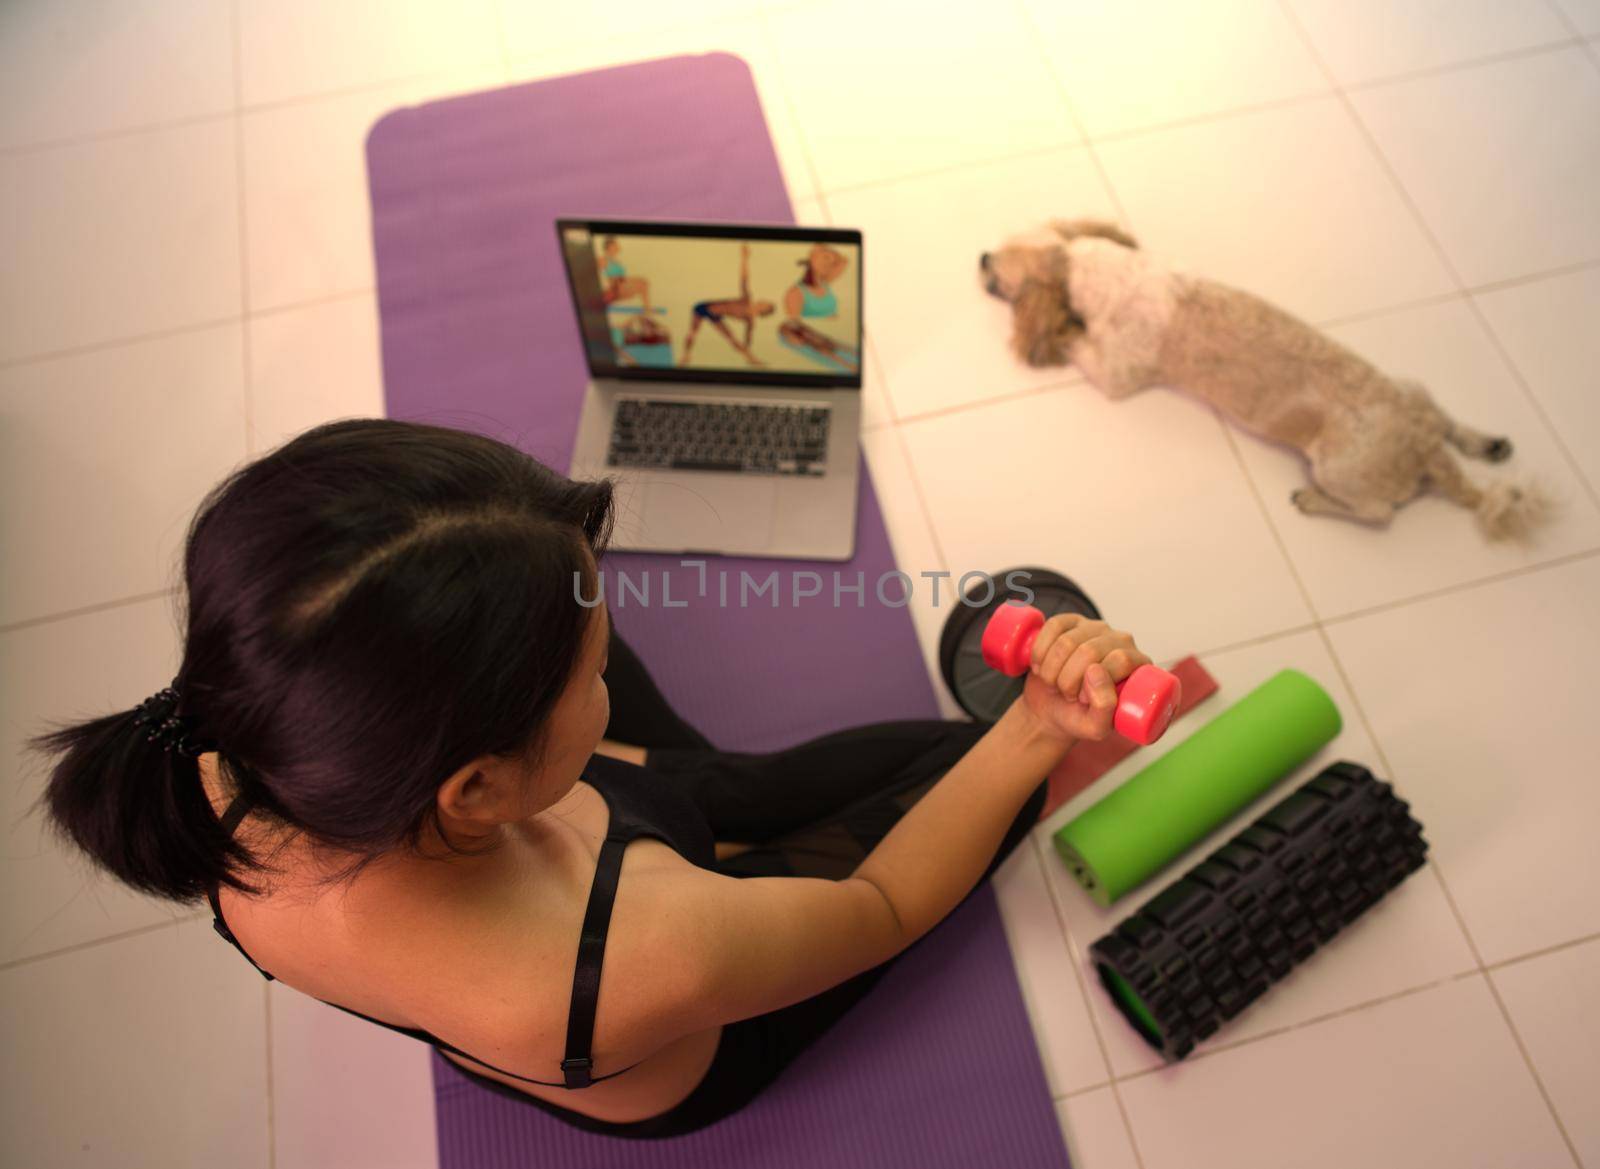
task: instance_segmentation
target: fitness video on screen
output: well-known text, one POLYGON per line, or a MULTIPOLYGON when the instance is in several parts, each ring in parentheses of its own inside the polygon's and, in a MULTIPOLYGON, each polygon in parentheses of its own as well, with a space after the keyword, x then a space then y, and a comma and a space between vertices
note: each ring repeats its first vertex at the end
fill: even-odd
POLYGON ((564 250, 581 308, 582 328, 594 370, 658 368, 806 373, 835 377, 860 374, 858 245, 844 243, 590 233, 587 228, 568 227, 564 233, 564 250))

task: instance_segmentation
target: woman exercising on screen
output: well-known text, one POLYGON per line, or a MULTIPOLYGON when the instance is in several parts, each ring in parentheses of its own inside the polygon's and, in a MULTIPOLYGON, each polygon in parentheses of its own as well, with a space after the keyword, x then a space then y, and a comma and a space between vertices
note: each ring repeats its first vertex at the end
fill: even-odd
POLYGON ((686 338, 681 365, 688 366, 693 342, 702 322, 707 321, 743 355, 750 364, 759 366, 767 364, 755 357, 750 348, 755 323, 758 318, 770 315, 776 310, 771 301, 751 299, 748 280, 749 245, 741 242, 740 283, 740 298, 700 301, 693 306, 690 325, 686 338), (728 316, 745 322, 744 343, 739 342, 723 322, 728 316))
POLYGON ((831 286, 849 264, 847 258, 835 248, 819 243, 813 246, 807 259, 802 262, 806 270, 801 278, 785 295, 784 306, 788 318, 779 327, 780 338, 798 350, 810 349, 852 371, 859 369, 859 359, 855 350, 811 328, 802 318, 837 318, 837 300, 831 286))
POLYGON ((652 312, 648 280, 639 276, 627 277, 626 269, 617 259, 621 244, 615 236, 607 236, 603 244, 604 261, 597 259, 597 265, 600 269, 602 293, 605 304, 609 306, 618 300, 630 298, 636 295, 641 298, 643 310, 647 315, 652 312))

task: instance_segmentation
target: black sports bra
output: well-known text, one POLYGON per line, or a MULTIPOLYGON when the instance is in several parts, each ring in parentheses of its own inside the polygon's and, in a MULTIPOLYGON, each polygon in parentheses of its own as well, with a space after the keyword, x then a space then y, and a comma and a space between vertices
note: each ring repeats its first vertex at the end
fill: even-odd
MULTIPOLYGON (((700 868, 715 868, 715 848, 712 831, 700 810, 687 796, 644 767, 596 754, 580 776, 600 793, 610 812, 607 836, 602 845, 580 935, 568 1022, 566 1056, 560 1063, 564 1081, 537 1080, 500 1069, 423 1030, 391 1024, 334 1003, 328 1005, 465 1058, 508 1077, 530 1083, 577 1089, 620 1075, 639 1064, 599 1077, 590 1076, 590 1055, 603 954, 624 851, 629 842, 639 836, 656 836, 700 868)), ((208 890, 216 931, 231 944, 269 981, 275 978, 252 959, 225 924, 215 884, 208 890)), ((252 807, 242 794, 232 801, 221 819, 222 828, 229 836, 252 807)))

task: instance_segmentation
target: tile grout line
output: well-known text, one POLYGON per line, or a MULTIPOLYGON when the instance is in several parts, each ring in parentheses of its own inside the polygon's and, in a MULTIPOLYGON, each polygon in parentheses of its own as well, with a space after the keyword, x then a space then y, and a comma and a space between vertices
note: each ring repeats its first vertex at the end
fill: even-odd
POLYGON ((1064 139, 1044 145, 1009 151, 977 159, 889 175, 881 178, 846 183, 826 188, 828 194, 855 194, 901 183, 945 176, 979 168, 1044 157, 1051 154, 1081 151, 1087 147, 1087 142, 1064 139))
POLYGON ((234 113, 234 139, 237 216, 238 272, 240 292, 240 324, 244 426, 244 453, 247 458, 254 454, 255 427, 252 385, 253 378, 250 336, 250 281, 246 192, 246 172, 242 107, 242 23, 239 0, 234 0, 230 6, 232 39, 235 106, 234 113))
POLYGON ((357 96, 391 88, 399 89, 431 80, 464 75, 473 71, 503 64, 503 53, 492 59, 477 59, 461 62, 444 69, 436 69, 358 83, 296 96, 251 103, 246 103, 240 98, 239 113, 246 116, 311 105, 319 101, 357 96))
MULTIPOLYGON (((533 52, 514 56, 507 47, 507 71, 541 66, 545 62, 561 62, 570 53, 595 49, 617 38, 603 36, 587 36, 533 52)), ((701 16, 685 19, 676 17, 642 32, 623 33, 622 41, 642 42, 657 37, 667 37, 709 29, 720 31, 723 27, 722 18, 701 16)), ((807 6, 812 0, 797 0, 786 5, 756 4, 752 13, 735 13, 727 18, 733 25, 752 25, 766 20, 767 16, 807 6)), ((641 63, 664 58, 635 57, 606 64, 593 65, 573 71, 526 76, 517 84, 616 66, 641 63)), ((689 55, 723 52, 736 56, 741 56, 729 48, 710 47, 698 49, 688 49, 671 55, 689 55)))
MULTIPOLYGON (((1482 975, 1482 970, 1468 969, 1396 991, 1229 1043, 1212 1043, 1197 1049, 1180 1063, 1188 1065, 1251 1046, 1261 1042, 1317 1026, 1379 1006, 1482 975)), ((1175 1065, 1164 1062, 1116 1077, 1114 1082, 1125 1083, 1157 1074, 1175 1065)))
POLYGON ((882 398, 889 416, 888 422, 880 425, 898 427, 904 420, 899 417, 893 399, 892 389, 878 353, 878 345, 863 331, 863 344, 880 388, 882 398))
POLYGON ((1545 280, 1581 273, 1600 266, 1600 257, 1566 264, 1553 268, 1473 285, 1459 284, 1458 288, 1447 292, 1407 300, 1310 322, 1319 329, 1332 328, 1408 311, 1467 299, 1480 294, 1491 293, 1545 280))
MULTIPOLYGON (((444 69, 439 68, 246 104, 240 98, 236 112, 247 115, 280 110, 468 73, 489 64, 501 65, 509 82, 511 68, 553 58, 555 52, 596 43, 596 39, 571 42, 552 52, 513 58, 503 32, 503 14, 497 5, 496 22, 500 51, 494 61, 472 60, 444 69)), ((118 128, 29 141, 0 146, 0 160, 225 120, 235 115, 233 110, 222 111, 156 120, 118 128)), ((1579 46, 1593 54, 1600 38, 1576 33, 1566 39, 1414 71, 1350 83, 1349 90, 1365 90, 1425 77, 1464 71, 1481 66, 1579 46)), ((1313 94, 1248 103, 1211 113, 1163 121, 1099 135, 1094 141, 1104 142, 1317 100, 1327 94, 1313 94)), ((666 31, 675 31, 711 23, 699 19, 671 24, 666 31)), ((764 9, 750 19, 765 22, 773 9, 764 9)), ((1031 25, 1031 14, 1023 14, 1031 25)))
MULTIPOLYGON (((1464 284, 1457 269, 1431 228, 1385 152, 1345 91, 1341 87, 1288 0, 1279 0, 1278 6, 1289 21, 1319 69, 1333 85, 1334 92, 1372 152, 1458 290, 1465 294, 1464 284)), ((1481 952, 1438 863, 1436 850, 1430 849, 1428 864, 1453 914, 1481 973, 1543 1101, 1575 1164, 1583 1169, 1576 1148, 1516 1026, 1485 967, 1481 952)), ((1319 622, 1319 631, 1378 755, 1392 781, 1396 775, 1325 628, 1319 622)), ((1544 413, 1534 401, 1536 411, 1583 484, 1589 487, 1592 501, 1600 506, 1593 489, 1544 413)), ((1516 367, 1509 360, 1481 310, 1469 295, 1468 300, 1477 318, 1511 368, 1526 397, 1532 398, 1516 367)))
POLYGON ((1465 298, 1469 309, 1489 339, 1492 346, 1528 403, 1532 407, 1567 462, 1570 469, 1596 509, 1600 509, 1600 491, 1585 472, 1537 395, 1518 364, 1514 361, 1502 340, 1474 295, 1468 294, 1465 298))
MULTIPOLYGON (((935 408, 917 413, 895 417, 894 421, 900 425, 920 423, 980 409, 995 405, 1014 402, 1028 398, 1088 385, 1086 380, 1074 370, 1061 379, 1053 379, 1040 385, 1002 393, 994 396, 935 408)), ((880 379, 887 381, 879 367, 880 379)))
POLYGON ((1111 1086, 1112 1081, 1108 1079, 1094 1084, 1074 1089, 1056 1096, 1052 1097, 1054 1103, 1058 1104, 1102 1090, 1111 1086))
POLYGON ((236 96, 232 107, 214 112, 163 119, 119 128, 0 146, 0 161, 149 134, 158 133, 214 122, 222 122, 239 115, 250 115, 306 106, 322 101, 357 96, 388 88, 400 88, 436 79, 463 75, 491 64, 506 65, 503 53, 492 62, 481 60, 468 61, 442 70, 438 69, 338 87, 300 95, 247 104, 242 101, 240 78, 236 70, 234 88, 236 96))
MULTIPOLYGON (((1208 647, 1182 655, 1182 657, 1192 657, 1202 661, 1207 657, 1218 656, 1316 630, 1316 622, 1308 621, 1301 624, 1276 630, 1260 635, 1221 645, 1208 647)), ((1181 658, 1166 659, 1168 665, 1173 664, 1181 658)))
POLYGON ((36 364, 43 364, 172 338, 310 308, 373 294, 376 286, 363 285, 284 303, 254 307, 247 316, 233 314, 147 332, 115 336, 101 340, 0 360, 0 372, 36 364))
POLYGON ((234 313, 225 316, 138 334, 120 336, 88 343, 14 357, 0 358, 0 372, 126 347, 157 341, 241 323, 240 317, 234 313))
POLYGON ((0 963, 0 974, 56 958, 70 956, 106 944, 114 943, 134 938, 173 926, 200 920, 204 915, 204 911, 196 911, 166 920, 71 944, 40 953, 6 960, 0 963))
MULTIPOLYGON (((1046 872, 1044 876, 1047 895, 1068 951, 1069 963, 1085 1009, 1085 1013, 1101 1055, 1109 1080, 1108 1084, 1115 1102, 1138 1169, 1146 1168, 1126 1105, 1122 1097, 1106 1040, 1101 1031, 1073 943, 1072 934, 1054 882, 1046 872)), ((1044 845, 1038 841, 1036 832, 1029 832, 1028 838, 1042 867, 1045 862, 1044 845)))
MULTIPOLYGON (((832 218, 809 139, 794 103, 793 94, 770 21, 771 11, 763 6, 756 14, 755 20, 761 42, 773 65, 771 81, 777 85, 782 96, 789 122, 799 143, 803 162, 811 181, 812 195, 819 203, 824 214, 831 224, 832 218)), ((864 322, 864 303, 858 310, 858 321, 864 322)), ((774 154, 777 155, 776 142, 773 142, 774 154)), ((752 86, 755 81, 752 70, 752 86)))
POLYGON ((56 613, 28 618, 6 625, 0 625, 0 636, 11 633, 103 612, 164 597, 177 597, 181 591, 180 587, 174 586, 144 593, 136 594, 56 613))
POLYGON ((1189 115, 1179 118, 1107 131, 1095 135, 1093 141, 1103 144, 1114 144, 1156 135, 1164 132, 1204 126, 1238 117, 1271 112, 1327 101, 1332 96, 1326 90, 1290 96, 1249 102, 1208 113, 1189 115))
POLYGON ((949 574, 948 561, 928 504, 904 429, 898 425, 893 425, 893 431, 907 470, 907 476, 916 498, 923 524, 933 548, 939 571, 949 574))
POLYGON ((113 130, 90 132, 58 138, 21 143, 0 147, 0 162, 41 154, 147 134, 151 134, 229 120, 236 115, 232 108, 210 113, 189 115, 144 123, 113 130))
POLYGON ((1591 558, 1600 553, 1600 546, 1565 554, 1548 560, 1511 569, 1387 602, 1372 605, 1322 619, 1323 625, 1335 625, 1419 603, 1534 574, 1591 558))
POLYGON ((1220 428, 1270 534, 1311 618, 1310 624, 1301 630, 1313 629, 1326 640, 1321 615, 1309 590, 1266 503, 1261 489, 1246 464, 1232 428, 1224 420, 1218 407, 1209 406, 1214 419, 1220 428))
POLYGON ((1046 51, 1043 33, 1025 0, 1015 0, 1015 6, 1022 24, 1030 32, 1032 41, 1038 49, 1040 59, 1076 132, 1079 136, 1104 189, 1109 196, 1121 225, 1132 233, 1133 225, 1078 111, 1050 53, 1046 51))
POLYGON ((1092 141, 1099 143, 1114 143, 1171 130, 1203 125, 1242 115, 1266 112, 1327 100, 1341 90, 1366 91, 1428 77, 1466 71, 1488 65, 1567 49, 1583 43, 1580 38, 1570 37, 1536 46, 1478 57, 1426 69, 1384 76, 1346 85, 1337 81, 1325 66, 1322 71, 1331 88, 1327 90, 1249 102, 1206 113, 1131 126, 1094 135, 1092 141))
POLYGON ((1546 1085, 1536 1066, 1531 1053, 1513 1020, 1510 1012, 1492 975, 1485 969, 1484 980, 1492 997, 1502 1016, 1540 1095, 1543 1099, 1577 1169, 1584 1169, 1582 1158, 1557 1109, 1546 1085))
MULTIPOLYGON (((1050 1048, 1043 1040, 1043 1029, 1037 1017, 1038 1008, 1035 1000, 1042 993, 1031 984, 1024 971, 1023 965, 1017 961, 1019 948, 1013 935, 1013 926, 1007 915, 999 890, 995 888, 996 902, 999 907, 1009 950, 1011 954, 1030 1027, 1038 1049, 1047 1081, 1056 1078, 1056 1069, 1046 1055, 1050 1048)), ((1088 1086, 1075 1088, 1068 1091, 1050 1093, 1052 1101, 1057 1103, 1073 1095, 1105 1086, 1110 1080, 1104 1080, 1088 1086)), ((1033 860, 1033 870, 1042 884, 1048 886, 1048 877, 1041 868, 1037 848, 1029 847, 1026 852, 1033 860)), ((1013 856, 1032 840, 1033 833, 1030 829, 1027 841, 1020 842, 1013 856)))
POLYGON ((1581 261, 1577 261, 1567 265, 1527 275, 1507 278, 1467 287, 1466 292, 1469 296, 1495 292, 1542 280, 1580 273, 1600 266, 1600 258, 1581 261))
MULTIPOLYGON (((1600 259, 1583 261, 1443 293, 1310 322, 1317 328, 1329 328, 1456 300, 1600 268, 1600 259)), ((232 314, 147 332, 113 336, 106 339, 0 359, 0 371, 70 358, 240 323, 241 317, 232 314)), ((375 285, 359 285, 285 302, 251 307, 250 320, 279 315, 375 293, 375 285)), ((1069 382, 1083 382, 1081 373, 1074 372, 1035 389, 1056 388, 1069 382)), ((832 216, 825 192, 820 187, 810 197, 832 216)), ((994 165, 995 159, 967 165, 976 168, 994 165)), ((916 182, 926 175, 890 182, 916 182)), ((910 415, 904 421, 918 420, 924 415, 910 415)), ((961 405, 974 406, 985 403, 974 402, 961 405)), ((1014 391, 1011 396, 1029 391, 1014 391)))
POLYGON ((376 296, 376 285, 362 285, 289 302, 253 307, 249 315, 250 319, 256 320, 347 300, 357 299, 363 296, 376 296))
POLYGON ((1325 330, 1381 318, 1387 316, 1446 304, 1463 299, 1462 293, 1452 290, 1447 292, 1435 294, 1324 319, 1308 322, 1318 329, 1325 330))
POLYGON ((1506 969, 1514 965, 1563 952, 1600 940, 1600 930, 1570 940, 1555 944, 1509 958, 1486 964, 1485 970, 1492 972, 1506 969))
POLYGON ((1580 31, 1575 23, 1557 0, 1546 0, 1546 6, 1569 31, 1575 39, 1575 43, 1586 52, 1597 70, 1600 70, 1600 35, 1586 35, 1580 31))
MULTIPOLYGON (((1374 725, 1367 714, 1345 665, 1339 655, 1325 626, 1319 622, 1317 631, 1349 696, 1360 724, 1367 733, 1380 762, 1384 775, 1392 785, 1399 779, 1374 725)), ((1473 959, 1477 973, 1486 973, 1480 949, 1468 926, 1464 916, 1450 890, 1437 860, 1436 850, 1430 845, 1426 866, 1438 885, 1473 959)))
POLYGON ((1331 69, 1326 70, 1331 80, 1348 92, 1358 92, 1461 72, 1483 66, 1510 62, 1581 45, 1581 38, 1572 32, 1567 37, 1517 49, 1506 50, 1463 61, 1431 66, 1354 82, 1340 82, 1333 78, 1331 69))

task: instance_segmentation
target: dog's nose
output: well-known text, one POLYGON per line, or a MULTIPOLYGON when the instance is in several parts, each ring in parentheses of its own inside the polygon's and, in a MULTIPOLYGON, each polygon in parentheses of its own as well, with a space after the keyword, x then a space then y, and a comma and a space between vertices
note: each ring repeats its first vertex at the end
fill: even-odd
POLYGON ((980 269, 986 272, 989 270, 991 259, 990 253, 984 252, 980 254, 980 269))

